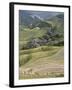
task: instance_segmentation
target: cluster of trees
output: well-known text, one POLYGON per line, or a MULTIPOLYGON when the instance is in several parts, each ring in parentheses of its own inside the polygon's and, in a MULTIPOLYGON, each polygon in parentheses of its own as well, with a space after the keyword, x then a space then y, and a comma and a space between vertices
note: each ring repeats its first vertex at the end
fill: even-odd
POLYGON ((33 23, 29 25, 28 24, 28 28, 32 29, 36 27, 43 28, 48 28, 53 26, 49 23, 44 21, 40 21, 37 23, 33 23))
POLYGON ((37 47, 44 45, 50 45, 63 46, 64 45, 63 34, 62 32, 62 34, 58 32, 57 31, 57 27, 55 26, 53 27, 52 27, 49 29, 48 30, 46 34, 41 37, 36 38, 32 38, 31 41, 30 39, 26 45, 24 45, 22 49, 36 48, 37 47))

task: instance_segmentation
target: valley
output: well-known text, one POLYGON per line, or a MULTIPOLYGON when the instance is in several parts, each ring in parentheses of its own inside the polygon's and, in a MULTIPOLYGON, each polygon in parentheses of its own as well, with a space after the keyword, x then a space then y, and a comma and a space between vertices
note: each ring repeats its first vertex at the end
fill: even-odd
POLYGON ((47 17, 42 16, 43 12, 29 11, 31 12, 27 11, 20 11, 19 18, 20 22, 19 23, 19 78, 20 80, 25 79, 29 79, 46 78, 51 78, 64 77, 64 14, 59 12, 53 13, 55 12, 50 13, 52 12, 46 12, 43 14, 47 17))

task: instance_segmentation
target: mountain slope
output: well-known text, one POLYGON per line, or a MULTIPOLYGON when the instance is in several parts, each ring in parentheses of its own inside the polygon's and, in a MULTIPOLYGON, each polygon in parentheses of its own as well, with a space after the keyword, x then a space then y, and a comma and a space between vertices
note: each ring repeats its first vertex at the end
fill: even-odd
POLYGON ((31 27, 29 26, 36 27, 39 22, 39 24, 42 23, 48 24, 45 22, 48 18, 49 19, 59 14, 59 12, 54 12, 40 11, 29 11, 23 10, 25 11, 21 10, 19 12, 19 23, 20 25, 24 25, 28 27, 28 26, 31 27))
MULTIPOLYGON (((29 48, 36 47, 44 45, 63 45, 64 43, 64 22, 63 18, 64 20, 64 15, 63 14, 59 14, 47 20, 42 21, 44 20, 38 20, 38 23, 36 18, 35 23, 34 23, 30 26, 27 24, 28 27, 26 29, 23 24, 23 27, 21 24, 20 31, 20 36, 19 34, 21 42, 20 45, 20 47, 26 47, 26 49, 29 48), (25 42, 26 45, 24 45, 25 42), (22 42, 23 40, 23 44, 22 42)), ((34 20, 36 17, 33 19, 34 20)))
POLYGON ((47 13, 41 12, 40 13, 36 11, 35 12, 33 11, 26 11, 22 12, 21 10, 21 14, 19 18, 20 19, 19 28, 19 79, 26 79, 45 78, 49 78, 64 77, 64 15, 61 13, 55 13, 53 12, 54 13, 45 12, 47 13), (51 17, 50 16, 51 13, 51 17))

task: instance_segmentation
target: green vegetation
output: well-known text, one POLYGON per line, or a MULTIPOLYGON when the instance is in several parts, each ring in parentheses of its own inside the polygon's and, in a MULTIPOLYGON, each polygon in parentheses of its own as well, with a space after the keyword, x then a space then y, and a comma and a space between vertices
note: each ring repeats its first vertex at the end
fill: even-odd
POLYGON ((19 64, 21 69, 25 70, 25 68, 32 68, 33 71, 32 71, 32 75, 31 73, 27 74, 23 74, 21 70, 20 73, 21 71, 20 75, 20 79, 26 79, 30 78, 28 79, 33 78, 44 78, 45 76, 45 78, 49 77, 47 78, 52 77, 63 77, 64 76, 63 72, 63 68, 62 70, 59 69, 63 67, 60 66, 64 64, 63 58, 64 60, 63 54, 63 50, 64 52, 63 47, 64 46, 48 46, 50 47, 46 46, 42 46, 42 47, 35 48, 26 50, 21 50, 20 53, 20 64, 19 64), (40 69, 37 68, 42 68, 41 69, 43 68, 43 70, 42 71, 38 71, 40 69), (46 72, 44 72, 45 69, 44 68, 46 68, 47 66, 46 72), (35 69, 36 71, 36 73, 33 74, 33 72, 35 72, 35 69), (50 67, 51 71, 47 69, 49 69, 50 67), (57 64, 58 66, 59 67, 56 66, 57 64), (54 73, 51 72, 55 71, 54 72, 54 73), (37 71, 36 69, 38 69, 37 71), (42 73, 43 72, 45 73, 42 73))
POLYGON ((31 79, 35 78, 37 79, 40 78, 38 79, 43 78, 55 78, 60 77, 64 77, 64 74, 62 73, 63 74, 54 72, 51 73, 41 74, 37 72, 33 75, 29 74, 31 75, 24 75, 20 74, 20 79, 31 79))
MULTIPOLYGON (((36 19, 36 23, 34 19, 34 22, 35 23, 30 24, 27 22, 26 21, 26 27, 25 24, 24 25, 20 25, 19 30, 19 70, 20 68, 19 73, 19 79, 25 79, 42 78, 50 78, 63 77, 64 75, 64 28, 63 15, 59 15, 55 16, 47 20, 41 21, 36 19), (27 24, 28 23, 28 26, 27 24)), ((30 20, 33 20, 31 17, 30 16, 30 20)))
POLYGON ((30 54, 26 55, 28 56, 22 57, 20 56, 19 66, 21 66, 27 63, 32 57, 32 55, 30 54))

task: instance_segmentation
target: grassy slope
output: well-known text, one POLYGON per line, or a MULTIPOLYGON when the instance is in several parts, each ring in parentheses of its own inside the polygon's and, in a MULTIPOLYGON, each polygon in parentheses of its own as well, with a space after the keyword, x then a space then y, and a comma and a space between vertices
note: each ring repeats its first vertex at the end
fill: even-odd
POLYGON ((24 41, 22 40, 26 41, 30 39, 31 38, 35 38, 40 37, 44 35, 45 32, 46 34, 46 30, 41 29, 43 30, 31 29, 27 29, 20 31, 20 41, 24 41))
POLYGON ((59 47, 51 46, 52 47, 48 46, 50 47, 45 46, 37 48, 27 50, 26 49, 24 53, 24 50, 21 50, 20 53, 20 61, 26 60, 24 59, 28 57, 28 55, 32 55, 31 56, 28 62, 21 66, 20 69, 20 79, 36 78, 47 77, 54 77, 63 76, 64 69, 63 65, 64 63, 64 59, 63 54, 64 50, 63 47, 59 47), (30 75, 23 75, 23 73, 22 72, 28 68, 33 70, 31 71, 33 72, 37 72, 33 75, 29 74, 30 75))
POLYGON ((49 20, 45 22, 47 22, 51 24, 53 25, 51 26, 57 26, 57 31, 60 33, 64 33, 64 22, 60 19, 56 17, 54 17, 49 20))
MULTIPOLYGON (((20 58, 19 56, 20 60, 20 74, 19 78, 22 79, 38 78, 53 77, 63 77, 64 75, 64 49, 63 47, 49 46, 50 47, 46 46, 41 46, 41 47, 25 50, 20 50, 20 58), (27 69, 32 69, 32 73, 33 73, 35 74, 28 73, 30 74, 26 74, 22 73, 27 69)), ((42 37, 47 31, 43 29, 42 30, 32 29, 25 29, 21 31, 20 31, 19 35, 20 39, 20 43, 19 41, 20 47, 22 47, 22 45, 26 44, 31 38, 35 38, 42 37)), ((56 24, 59 33, 63 33, 63 26, 57 21, 55 20, 57 19, 55 19, 51 21, 47 21, 53 25, 51 26, 55 26, 56 24)))
POLYGON ((30 40, 30 39, 35 38, 42 37, 47 31, 43 29, 39 30, 35 29, 23 29, 25 30, 21 30, 19 33, 19 40, 20 38, 19 42, 20 46, 19 44, 20 48, 30 40))

